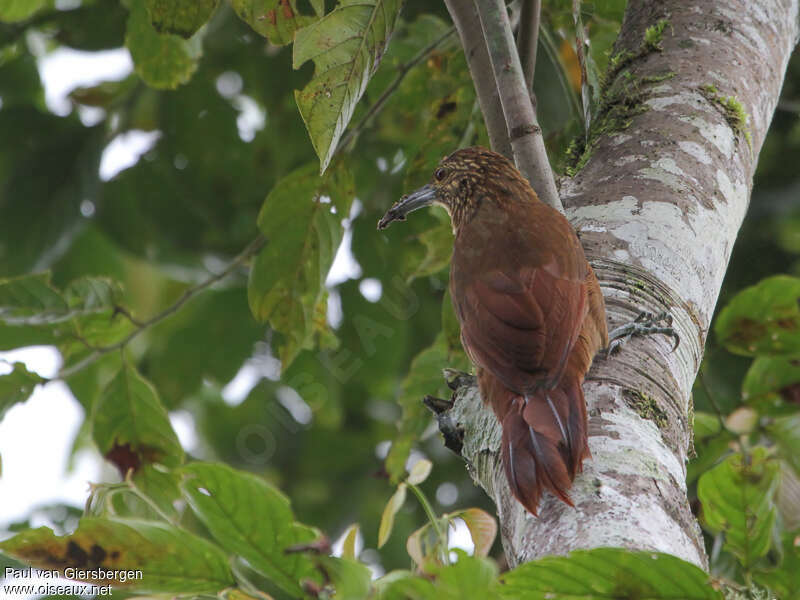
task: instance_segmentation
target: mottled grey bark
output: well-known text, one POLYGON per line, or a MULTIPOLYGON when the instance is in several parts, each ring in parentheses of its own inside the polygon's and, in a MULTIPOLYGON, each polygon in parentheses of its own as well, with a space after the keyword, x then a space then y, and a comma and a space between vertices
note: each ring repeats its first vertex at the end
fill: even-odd
POLYGON ((594 458, 587 460, 571 491, 574 509, 546 494, 538 519, 531 516, 511 497, 501 469, 498 448, 501 433, 492 413, 482 406, 475 387, 460 387, 450 417, 466 430, 462 455, 469 461, 471 474, 496 503, 507 557, 511 565, 551 554, 565 554, 573 549, 612 546, 668 552, 703 567, 707 562, 698 527, 686 499, 685 468, 691 442, 691 388, 700 364, 713 310, 737 233, 747 209, 757 157, 775 108, 789 57, 798 39, 798 0, 631 0, 615 50, 621 65, 616 74, 627 82, 623 92, 608 91, 608 102, 626 112, 619 122, 610 121, 606 133, 594 139, 585 163, 575 177, 563 183, 560 193, 569 218, 579 234, 603 289, 611 328, 631 320, 641 311, 669 311, 682 343, 671 353, 671 341, 663 336, 635 338, 611 359, 597 358, 584 386, 589 410, 589 444, 594 458), (643 45, 646 28, 667 19, 660 45, 643 45), (726 98, 733 98, 748 115, 746 124, 725 108, 726 98))

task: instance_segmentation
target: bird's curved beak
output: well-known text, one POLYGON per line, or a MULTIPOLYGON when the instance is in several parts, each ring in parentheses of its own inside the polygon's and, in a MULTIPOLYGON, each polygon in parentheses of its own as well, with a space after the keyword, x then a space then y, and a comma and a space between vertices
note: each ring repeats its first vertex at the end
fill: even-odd
POLYGON ((377 228, 380 230, 386 229, 393 221, 404 221, 408 213, 432 204, 436 197, 436 192, 434 187, 430 184, 426 184, 417 190, 409 194, 404 196, 390 208, 378 223, 377 228))

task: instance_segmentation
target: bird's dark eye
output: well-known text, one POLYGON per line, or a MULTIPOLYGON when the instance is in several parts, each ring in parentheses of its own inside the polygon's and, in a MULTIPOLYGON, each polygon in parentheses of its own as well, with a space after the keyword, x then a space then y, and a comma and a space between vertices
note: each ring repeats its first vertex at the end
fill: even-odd
POLYGON ((436 180, 441 181, 446 177, 447 173, 446 169, 442 168, 438 168, 435 172, 434 175, 436 179, 436 180))

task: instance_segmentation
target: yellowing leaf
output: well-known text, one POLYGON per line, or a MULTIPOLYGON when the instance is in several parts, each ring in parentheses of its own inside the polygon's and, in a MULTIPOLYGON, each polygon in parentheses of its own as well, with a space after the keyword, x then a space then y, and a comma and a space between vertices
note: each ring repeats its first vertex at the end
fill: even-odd
POLYGON ((427 459, 419 459, 414 465, 410 471, 410 472, 406 482, 412 485, 418 485, 425 481, 431 472, 433 465, 431 461, 427 459))
POLYGON ((293 65, 296 69, 309 60, 313 60, 315 65, 314 77, 303 90, 295 92, 295 99, 320 161, 320 173, 326 170, 336 150, 337 144, 352 116, 356 105, 378 65, 396 25, 402 3, 400 0, 342 0, 339 6, 323 18, 297 32, 293 49, 293 65))
POLYGON ((356 559, 356 546, 359 530, 359 526, 357 523, 350 526, 346 532, 343 543, 342 554, 342 558, 352 559, 356 559))
POLYGON ((407 488, 404 483, 400 483, 395 492, 385 506, 380 523, 378 537, 378 548, 381 548, 388 540, 392 531, 396 514, 404 504, 406 497, 407 488))
POLYGON ((487 556, 494 542, 497 532, 497 521, 487 512, 477 508, 470 508, 458 512, 447 515, 448 518, 459 518, 463 520, 470 532, 474 547, 474 555, 483 557, 487 556))

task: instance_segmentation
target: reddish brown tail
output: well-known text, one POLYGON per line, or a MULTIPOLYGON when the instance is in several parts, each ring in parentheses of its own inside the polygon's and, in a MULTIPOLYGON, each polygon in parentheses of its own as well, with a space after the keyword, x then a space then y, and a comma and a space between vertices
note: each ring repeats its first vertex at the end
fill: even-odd
POLYGON ((582 470, 582 460, 590 456, 587 441, 587 423, 585 403, 580 379, 565 376, 556 388, 551 390, 540 390, 526 398, 515 394, 505 388, 495 380, 487 389, 487 396, 496 414, 502 423, 502 455, 505 471, 512 493, 535 516, 543 489, 548 489, 565 502, 572 505, 568 491, 576 474, 582 470))

